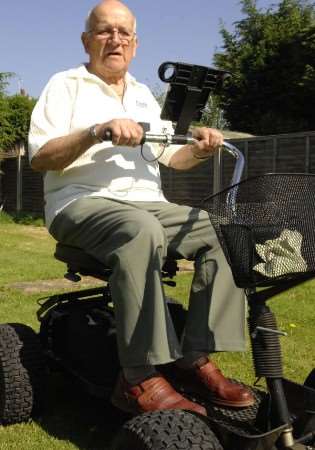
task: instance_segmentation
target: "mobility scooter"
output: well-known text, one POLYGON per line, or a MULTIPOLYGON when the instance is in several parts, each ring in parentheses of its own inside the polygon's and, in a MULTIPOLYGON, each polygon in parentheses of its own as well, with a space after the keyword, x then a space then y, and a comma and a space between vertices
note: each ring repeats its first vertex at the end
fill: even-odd
MULTIPOLYGON (((249 387, 255 396, 255 404, 249 407, 235 409, 216 405, 189 386, 173 384, 190 399, 202 404, 207 410, 208 416, 202 417, 187 411, 172 410, 158 411, 141 414, 126 421, 112 443, 112 450, 173 450, 177 449, 198 450, 315 450, 315 369, 312 370, 302 386, 283 377, 280 342, 276 319, 267 303, 270 298, 315 276, 315 208, 306 208, 304 200, 315 192, 315 176, 307 174, 267 174, 240 181, 244 160, 242 152, 226 141, 223 148, 235 158, 235 167, 231 183, 229 187, 204 199, 204 207, 208 212, 233 273, 235 283, 245 290, 248 303, 248 324, 255 375, 266 379, 266 390, 249 387)), ((38 317, 40 324, 39 334, 23 324, 0 324, 0 423, 6 425, 26 421, 31 417, 40 399, 43 374, 50 370, 60 370, 75 377, 90 394, 101 399, 110 396, 119 368, 116 339, 115 315, 110 288, 111 270, 81 250, 57 243, 55 257, 67 264, 68 270, 65 276, 72 281, 79 281, 82 275, 90 275, 103 281, 105 286, 53 295, 40 302, 38 317)), ((170 84, 161 116, 176 123, 175 135, 154 135, 147 131, 144 140, 165 144, 193 142, 188 132, 191 121, 199 120, 210 94, 219 88, 227 74, 211 68, 180 63, 166 62, 159 67, 160 79, 170 84)), ((168 305, 177 333, 181 335, 185 320, 185 311, 180 304, 168 298, 168 305)), ((178 267, 175 260, 167 259, 163 268, 163 281, 173 286, 178 267)))

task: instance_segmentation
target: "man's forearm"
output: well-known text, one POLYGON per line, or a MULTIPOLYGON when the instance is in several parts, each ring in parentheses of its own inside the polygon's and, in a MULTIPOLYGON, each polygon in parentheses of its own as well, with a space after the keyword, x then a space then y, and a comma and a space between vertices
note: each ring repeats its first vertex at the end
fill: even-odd
POLYGON ((89 129, 85 130, 61 137, 52 139, 42 146, 32 159, 31 166, 35 171, 62 170, 68 166, 80 156, 89 148, 96 143, 92 135, 90 134, 89 129))
POLYGON ((193 145, 185 145, 176 152, 171 158, 168 166, 176 170, 188 170, 196 166, 206 159, 211 156, 211 154, 200 157, 195 149, 193 145))

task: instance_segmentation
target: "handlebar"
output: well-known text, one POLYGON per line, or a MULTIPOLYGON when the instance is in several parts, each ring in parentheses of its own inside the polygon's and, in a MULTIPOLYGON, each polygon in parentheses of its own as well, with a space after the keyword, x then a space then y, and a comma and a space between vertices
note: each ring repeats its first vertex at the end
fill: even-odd
POLYGON ((230 184, 232 186, 240 182, 244 168, 245 164, 245 159, 243 153, 236 147, 230 143, 226 141, 224 141, 223 146, 222 148, 234 157, 236 161, 235 164, 233 173, 232 178, 230 184))
MULTIPOLYGON (((155 134, 148 132, 144 132, 143 138, 141 142, 141 146, 145 143, 157 143, 165 145, 181 145, 194 144, 197 140, 190 135, 172 135, 167 133, 163 134, 155 134)), ((224 141, 222 149, 227 152, 234 157, 235 161, 234 171, 232 177, 230 184, 231 186, 240 182, 244 167, 245 163, 245 160, 243 155, 237 147, 226 141, 224 141)), ((104 136, 104 141, 111 141, 112 138, 110 130, 106 130, 104 136)))
MULTIPOLYGON (((142 145, 147 142, 148 143, 157 143, 167 145, 180 145, 193 144, 197 141, 192 136, 188 135, 172 135, 167 133, 161 134, 155 134, 147 132, 144 132, 143 138, 140 144, 142 145)), ((106 130, 103 137, 104 141, 111 141, 112 139, 111 130, 106 130)))

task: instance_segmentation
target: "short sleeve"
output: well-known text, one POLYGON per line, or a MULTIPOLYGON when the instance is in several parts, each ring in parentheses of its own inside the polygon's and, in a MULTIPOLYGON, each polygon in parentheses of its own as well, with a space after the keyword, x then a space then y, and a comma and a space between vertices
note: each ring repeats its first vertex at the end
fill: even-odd
POLYGON ((36 104, 32 113, 29 134, 28 143, 29 159, 31 160, 41 147, 51 139, 69 134, 70 130, 74 98, 73 91, 73 87, 66 79, 58 74, 53 76, 46 86, 36 104))

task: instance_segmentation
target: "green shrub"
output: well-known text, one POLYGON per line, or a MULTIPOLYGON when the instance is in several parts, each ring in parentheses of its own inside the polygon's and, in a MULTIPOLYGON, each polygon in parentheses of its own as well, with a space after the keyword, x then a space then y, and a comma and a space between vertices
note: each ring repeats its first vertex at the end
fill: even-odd
POLYGON ((15 214, 9 214, 1 210, 0 215, 0 224, 3 223, 15 223, 23 225, 42 226, 44 226, 44 221, 42 216, 41 215, 24 212, 19 214, 13 213, 15 214))
POLYGON ((0 214, 0 224, 13 223, 14 221, 12 216, 11 216, 7 213, 3 211, 1 211, 0 214))

